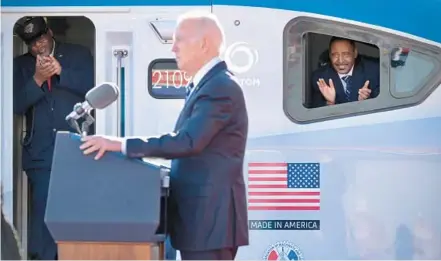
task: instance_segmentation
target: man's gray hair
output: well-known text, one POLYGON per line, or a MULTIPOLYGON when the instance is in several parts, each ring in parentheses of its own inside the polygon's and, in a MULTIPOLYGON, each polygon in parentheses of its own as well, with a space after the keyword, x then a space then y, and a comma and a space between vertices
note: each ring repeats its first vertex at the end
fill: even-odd
POLYGON ((197 20, 202 22, 202 24, 206 24, 210 23, 215 26, 217 30, 219 30, 220 35, 221 39, 220 37, 219 53, 223 52, 225 48, 225 35, 224 30, 217 16, 214 14, 207 11, 201 10, 193 10, 195 11, 190 11, 183 14, 178 17, 177 21, 177 25, 178 25, 184 21, 189 20, 197 20))

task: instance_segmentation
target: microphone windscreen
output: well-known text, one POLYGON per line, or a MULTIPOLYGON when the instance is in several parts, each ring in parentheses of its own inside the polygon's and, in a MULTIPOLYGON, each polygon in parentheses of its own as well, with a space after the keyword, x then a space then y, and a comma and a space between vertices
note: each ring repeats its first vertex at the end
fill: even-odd
POLYGON ((117 85, 113 83, 107 82, 105 82, 93 88, 89 91, 87 93, 85 98, 86 100, 92 108, 97 109, 103 109, 105 108, 115 101, 116 101, 119 95, 119 89, 117 85))

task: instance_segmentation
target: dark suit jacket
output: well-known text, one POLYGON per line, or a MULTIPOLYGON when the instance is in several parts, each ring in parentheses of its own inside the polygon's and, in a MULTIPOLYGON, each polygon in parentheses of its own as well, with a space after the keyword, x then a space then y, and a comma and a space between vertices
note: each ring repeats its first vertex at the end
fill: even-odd
POLYGON ((126 152, 129 157, 159 157, 172 159, 171 170, 171 188, 169 216, 171 241, 173 246, 179 250, 194 251, 203 251, 244 245, 248 245, 248 224, 246 194, 243 172, 244 155, 248 129, 248 117, 243 93, 238 83, 228 71, 225 62, 221 62, 208 72, 202 79, 185 105, 177 121, 174 133, 144 140, 135 138, 128 139, 126 145, 126 152))
POLYGON ((50 168, 51 166, 55 136, 57 130, 76 131, 68 125, 64 118, 72 111, 73 107, 76 103, 85 101, 85 93, 94 86, 94 61, 92 56, 88 49, 79 45, 60 43, 57 41, 54 56, 59 62, 62 68, 61 75, 51 77, 52 91, 49 93, 47 82, 44 83, 41 88, 36 84, 33 78, 35 71, 36 58, 29 53, 20 56, 14 59, 14 76, 13 80, 14 96, 14 113, 20 115, 26 115, 26 127, 27 131, 23 148, 23 167, 25 170, 33 168, 50 168))
MULTIPOLYGON (((358 101, 358 90, 362 88, 366 81, 370 80, 369 88, 372 90, 370 98, 374 98, 378 96, 380 89, 380 69, 378 63, 367 59, 361 58, 356 61, 352 75, 352 87, 350 101, 358 101)), ((320 107, 326 105, 326 101, 320 91, 317 84, 318 79, 323 78, 328 84, 330 79, 332 79, 336 90, 336 99, 335 103, 338 104, 348 102, 345 97, 343 85, 337 72, 333 69, 331 63, 322 67, 313 72, 312 79, 313 103, 314 107, 320 107)))
POLYGON ((1 259, 4 260, 22 260, 24 259, 21 254, 21 251, 19 245, 19 240, 15 231, 12 225, 5 219, 4 214, 2 209, 1 211, 1 259))

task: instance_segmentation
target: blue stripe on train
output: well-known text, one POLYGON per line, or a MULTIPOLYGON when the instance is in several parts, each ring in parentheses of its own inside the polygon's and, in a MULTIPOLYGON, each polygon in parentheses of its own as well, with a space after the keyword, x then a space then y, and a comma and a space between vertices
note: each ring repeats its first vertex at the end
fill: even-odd
MULTIPOLYGON (((55 0, 4 0, 0 3, 2 7, 59 6, 194 6, 225 5, 240 6, 261 7, 290 10, 309 12, 350 19, 370 24, 386 27, 429 39, 437 42, 441 42, 441 35, 439 32, 439 15, 441 12, 441 4, 440 0, 405 1, 399 0, 370 0, 368 4, 364 1, 331 0, 67 0, 63 1, 55 0)), ((268 15, 267 22, 270 24, 273 18, 268 15)))

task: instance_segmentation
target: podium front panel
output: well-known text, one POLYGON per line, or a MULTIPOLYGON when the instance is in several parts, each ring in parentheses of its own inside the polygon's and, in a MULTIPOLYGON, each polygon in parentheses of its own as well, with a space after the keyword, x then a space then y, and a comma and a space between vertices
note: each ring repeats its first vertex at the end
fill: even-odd
POLYGON ((119 242, 153 242, 158 238, 155 234, 160 222, 161 174, 161 166, 144 162, 139 159, 129 159, 119 153, 106 153, 104 157, 99 160, 94 160, 94 155, 84 155, 79 148, 82 143, 78 135, 66 132, 57 132, 45 220, 51 233, 56 241, 96 241, 119 242))

